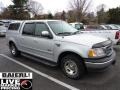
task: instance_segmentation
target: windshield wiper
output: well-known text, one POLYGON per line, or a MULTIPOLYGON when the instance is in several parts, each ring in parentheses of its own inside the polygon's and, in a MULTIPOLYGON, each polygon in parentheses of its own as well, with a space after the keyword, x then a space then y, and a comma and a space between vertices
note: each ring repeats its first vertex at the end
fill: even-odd
POLYGON ((74 34, 80 33, 79 29, 78 31, 71 33, 74 34))
POLYGON ((57 35, 71 35, 73 33, 71 32, 60 32, 62 33, 57 33, 57 35))

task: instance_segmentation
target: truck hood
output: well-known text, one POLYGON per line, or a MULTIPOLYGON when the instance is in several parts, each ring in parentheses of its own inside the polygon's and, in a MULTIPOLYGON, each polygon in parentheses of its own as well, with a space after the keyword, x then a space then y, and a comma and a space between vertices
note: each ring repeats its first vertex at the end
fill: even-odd
POLYGON ((62 41, 74 43, 88 46, 92 47, 94 44, 100 43, 108 40, 109 39, 100 37, 87 34, 76 34, 78 35, 64 36, 64 38, 60 40, 62 40, 62 41))

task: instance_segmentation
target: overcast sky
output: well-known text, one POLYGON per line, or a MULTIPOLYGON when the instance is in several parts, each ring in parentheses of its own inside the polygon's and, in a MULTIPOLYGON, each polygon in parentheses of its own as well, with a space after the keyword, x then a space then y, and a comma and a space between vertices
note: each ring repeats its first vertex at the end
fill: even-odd
MULTIPOLYGON (((69 10, 67 9, 71 6, 69 6, 69 2, 73 0, 34 0, 38 2, 39 2, 43 5, 44 9, 44 13, 45 11, 46 13, 51 11, 53 13, 58 12, 56 11, 60 12, 58 11, 69 10)), ((96 11, 96 7, 101 4, 105 4, 106 5, 106 9, 115 7, 120 6, 120 0, 92 0, 92 3, 90 11, 94 11, 95 12, 96 11)), ((10 2, 13 0, 0 0, 0 4, 1 2, 5 5, 3 6, 7 6, 12 3, 10 2)))

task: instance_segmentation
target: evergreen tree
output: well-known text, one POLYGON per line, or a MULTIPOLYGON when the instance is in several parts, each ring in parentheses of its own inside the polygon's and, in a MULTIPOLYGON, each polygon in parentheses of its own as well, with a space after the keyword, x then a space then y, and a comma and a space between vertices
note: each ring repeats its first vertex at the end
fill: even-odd
POLYGON ((53 19, 53 17, 52 13, 49 13, 48 15, 48 19, 53 19))
POLYGON ((109 20, 108 23, 116 24, 120 24, 120 7, 116 7, 118 8, 109 9, 109 11, 107 12, 109 16, 109 20))
POLYGON ((27 1, 29 0, 13 0, 13 2, 14 4, 9 6, 9 8, 12 13, 11 14, 11 18, 14 19, 22 20, 25 19, 29 19, 30 17, 29 13, 27 9, 27 1))

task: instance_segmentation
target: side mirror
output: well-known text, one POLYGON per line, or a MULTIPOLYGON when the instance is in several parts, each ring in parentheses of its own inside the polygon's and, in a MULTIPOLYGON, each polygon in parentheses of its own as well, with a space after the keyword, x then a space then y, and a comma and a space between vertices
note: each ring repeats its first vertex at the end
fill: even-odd
POLYGON ((42 37, 46 37, 51 38, 51 36, 48 31, 42 31, 41 34, 42 37))

